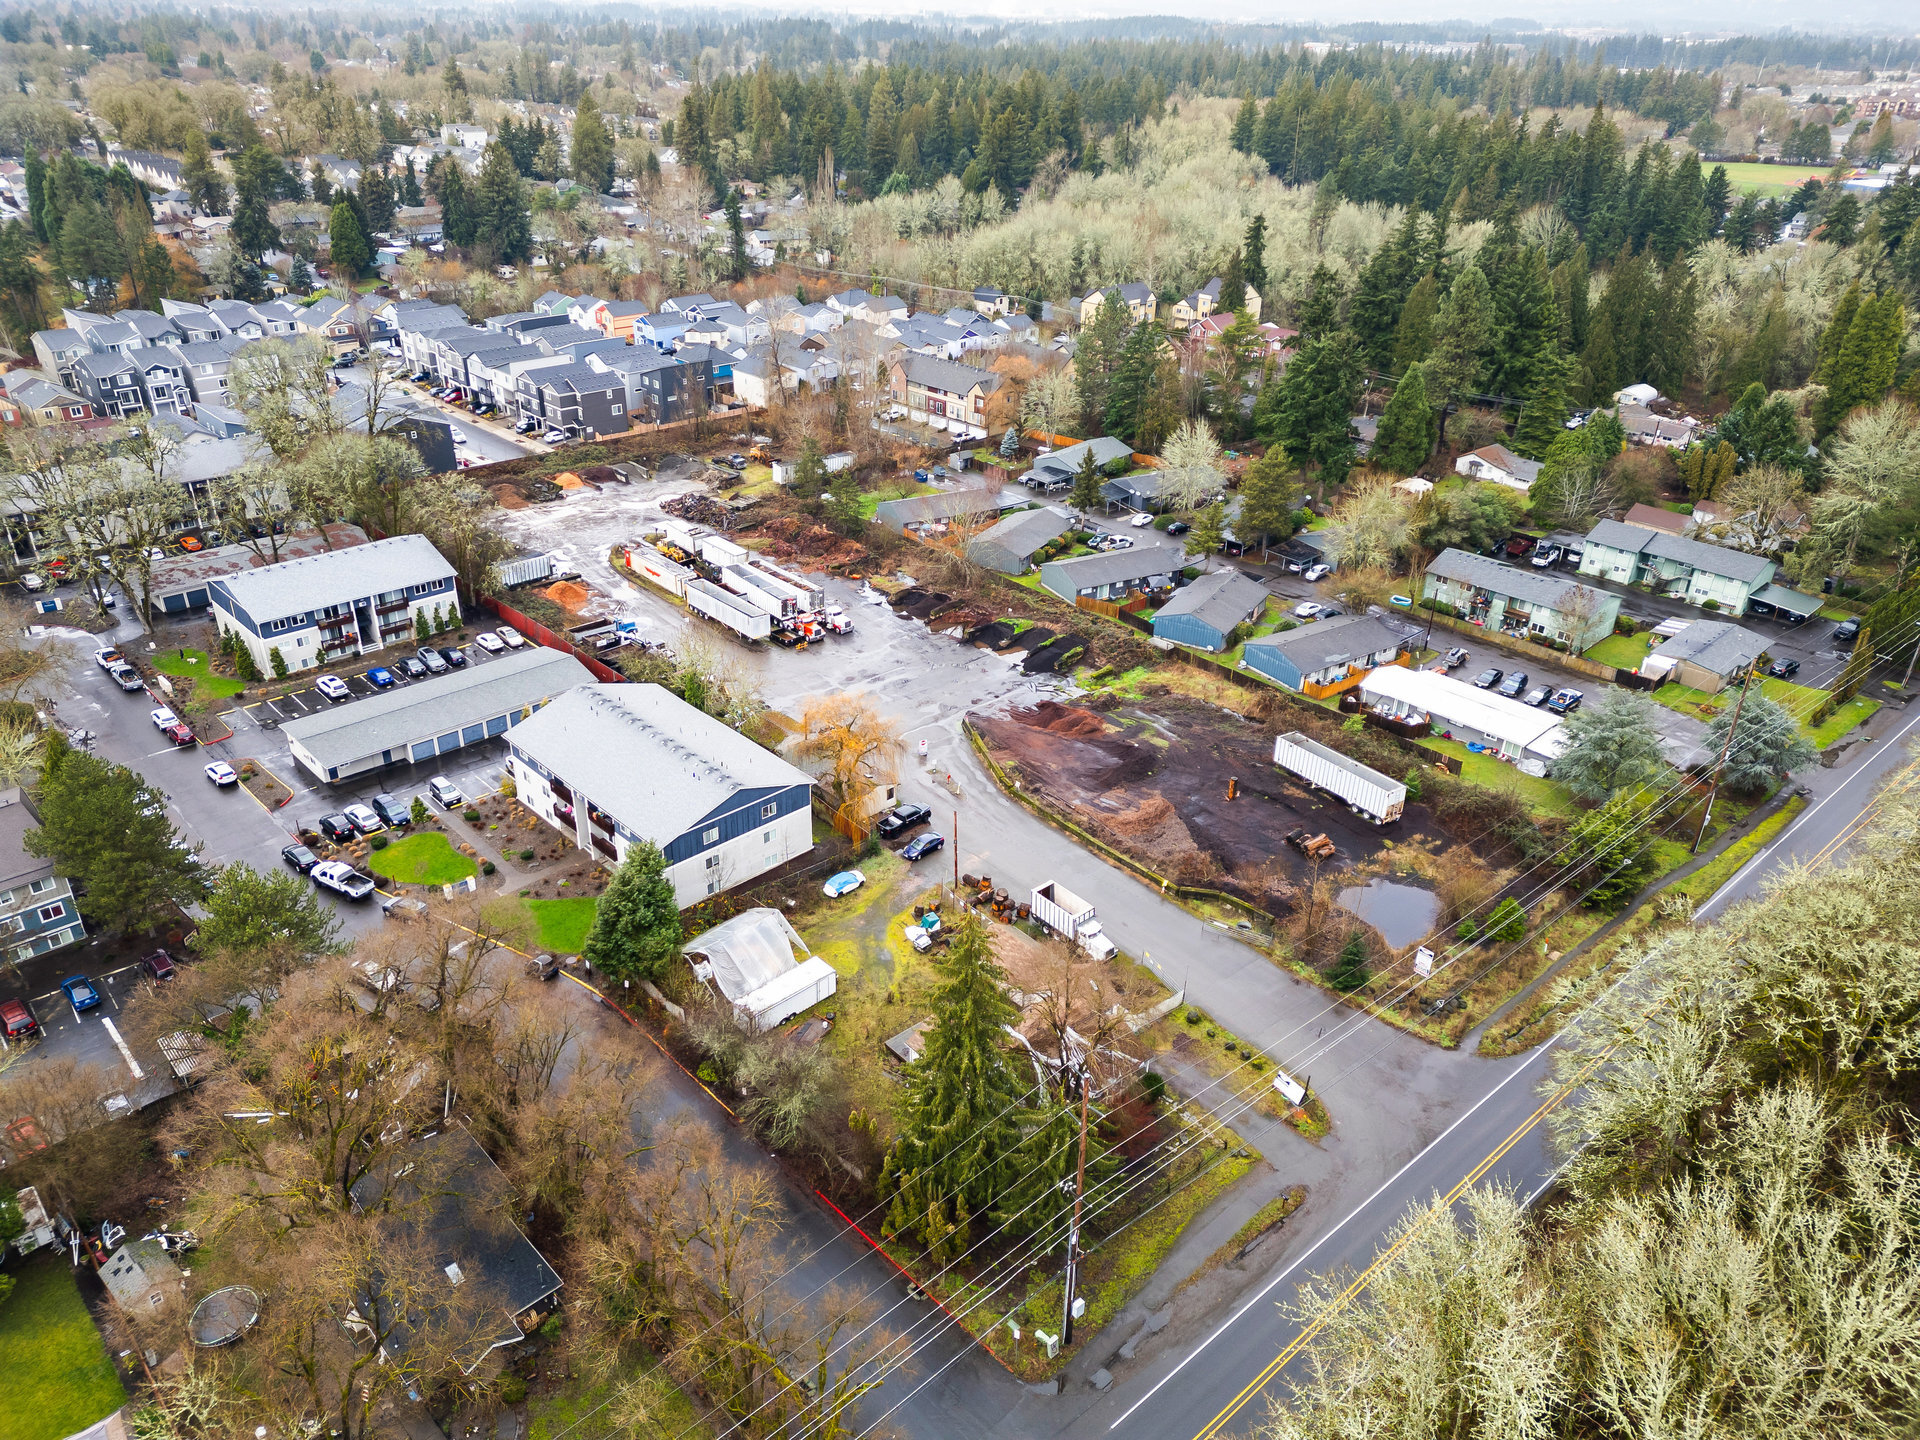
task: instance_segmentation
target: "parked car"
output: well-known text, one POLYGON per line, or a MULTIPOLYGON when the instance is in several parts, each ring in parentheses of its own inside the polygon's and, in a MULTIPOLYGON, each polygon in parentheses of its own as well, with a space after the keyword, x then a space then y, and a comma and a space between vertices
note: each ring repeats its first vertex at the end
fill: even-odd
POLYGON ((445 809, 452 810, 464 804, 466 799, 459 787, 444 777, 435 777, 429 783, 429 791, 435 801, 445 809))
POLYGON ((386 828, 377 813, 367 805, 356 803, 344 807, 343 813, 360 835, 367 836, 381 832, 386 828))
POLYGON ((395 682, 395 677, 387 667, 380 667, 376 666, 365 672, 365 678, 377 689, 391 688, 395 682))
POLYGON ((1293 608, 1292 613, 1295 618, 1311 620, 1322 614, 1324 608, 1321 604, 1311 601, 1303 601, 1293 608))
POLYGON ((1543 545, 1536 550, 1531 559, 1531 565, 1535 568, 1547 569, 1558 563, 1562 556, 1562 552, 1558 546, 1552 545, 1543 545))
POLYGON ((1557 690, 1547 703, 1547 707, 1551 712, 1563 715, 1568 714, 1579 708, 1584 698, 1582 691, 1568 687, 1557 690))
POLYGON ((564 432, 556 430, 547 430, 542 437, 543 442, 552 445, 564 444, 568 437, 564 432))
POLYGON ((45 588, 45 581, 40 575, 34 572, 24 572, 20 578, 20 583, 25 590, 36 593, 45 588))
POLYGON ((177 720, 175 723, 163 729, 162 734, 175 745, 183 748, 197 745, 197 737, 187 724, 177 720))
POLYGON ((59 985, 72 1005, 76 1015, 98 1007, 101 1003, 101 994, 87 977, 76 975, 61 981, 59 985))
POLYGON ((345 815, 336 812, 322 816, 316 823, 315 828, 327 839, 336 844, 344 844, 356 838, 357 833, 351 820, 345 815))
POLYGON ((150 719, 157 729, 164 731, 170 727, 179 723, 179 717, 167 707, 158 707, 150 711, 150 719))
POLYGON ((239 777, 232 766, 222 761, 215 761, 205 766, 205 772, 209 780, 218 787, 236 785, 239 777))
POLYGON ((142 691, 145 687, 143 679, 132 667, 122 664, 114 667, 109 671, 109 675, 123 692, 132 693, 142 691))
POLYGON ((1442 663, 1442 667, 1448 671, 1456 670, 1464 665, 1470 657, 1469 653, 1465 648, 1455 647, 1448 651, 1442 663))
POLYGON ((389 793, 380 793, 370 802, 372 810, 389 826, 395 829, 405 828, 411 824, 411 807, 389 793))
POLYGON ((314 882, 347 898, 356 900, 365 899, 373 893, 376 887, 374 880, 369 876, 355 870, 345 862, 331 861, 314 865, 308 873, 314 882))
POLYGON ((1774 661, 1768 668, 1767 675, 1773 678, 1788 679, 1800 670, 1800 661, 1789 658, 1782 658, 1774 661))
POLYGON ((0 1029, 8 1041, 17 1041, 40 1035, 40 1027, 29 1003, 19 999, 8 999, 0 1002, 0 1029))
POLYGON ((1496 693, 1507 698, 1518 698, 1527 688, 1529 679, 1528 672, 1516 671, 1509 674, 1497 685, 1496 693))
POLYGON ((856 869, 833 874, 823 886, 823 893, 830 898, 838 898, 860 887, 865 881, 864 873, 856 869))
POLYGON ((509 650, 516 650, 522 648, 526 648, 529 642, 518 631, 509 627, 500 629, 494 632, 509 650))
POLYGON ((1529 706, 1537 708, 1543 706, 1550 698, 1552 691, 1550 686, 1541 686, 1530 690, 1523 698, 1521 702, 1529 706))
POLYGON ((414 656, 402 657, 397 666, 409 680, 421 680, 427 678, 429 674, 427 666, 418 658, 414 656))
POLYGON ((493 632, 481 632, 476 638, 475 642, 483 649, 490 653, 495 654, 503 652, 506 648, 504 642, 493 632))
POLYGON ((911 841, 899 852, 902 858, 910 862, 917 861, 943 848, 945 843, 942 835, 930 832, 918 836, 911 841))
POLYGON ((416 656, 427 672, 433 674, 442 674, 449 668, 446 660, 435 647, 424 645, 416 649, 416 656))
POLYGON ((101 668, 110 672, 117 666, 125 663, 125 657, 118 649, 109 647, 96 652, 94 658, 97 665, 101 668))
POLYGON ((884 839, 892 839, 930 820, 931 812, 928 807, 915 804, 906 804, 897 807, 880 818, 875 827, 878 834, 884 839))
POLYGON ((1471 682, 1475 687, 1483 689, 1491 689, 1500 683, 1503 673, 1499 668, 1490 667, 1479 674, 1471 682))
POLYGON ((315 680, 315 689, 331 702, 337 703, 350 699, 352 692, 344 681, 338 677, 330 675, 322 675, 315 680))
POLYGON ((174 978, 177 973, 177 968, 168 951, 161 949, 142 957, 140 961, 141 970, 157 983, 174 978))
POLYGON ((280 853, 283 861, 300 874, 304 875, 318 863, 318 858, 309 848, 302 844, 294 843, 283 847, 280 853))
POLYGON ((457 647, 449 646, 440 648, 439 653, 445 665, 450 668, 458 668, 465 667, 468 663, 468 658, 464 651, 457 647))
POLYGON ((449 432, 453 442, 457 446, 465 446, 468 442, 468 438, 465 432, 457 426, 449 426, 449 432))
POLYGON ((1304 572, 1303 579, 1309 583, 1317 583, 1333 573, 1333 567, 1323 562, 1313 566, 1304 572))
POLYGON ((1862 625, 1858 619, 1849 619, 1842 622, 1835 628, 1832 638, 1837 643, 1856 641, 1862 625))
POLYGON ((1165 533, 1171 536, 1177 536, 1184 535, 1190 532, 1191 526, 1187 521, 1178 520, 1173 522, 1166 527, 1165 533))
POLYGON ((1141 511, 1132 516, 1128 523, 1135 528, 1145 528, 1153 525, 1155 517, 1149 512, 1141 511))

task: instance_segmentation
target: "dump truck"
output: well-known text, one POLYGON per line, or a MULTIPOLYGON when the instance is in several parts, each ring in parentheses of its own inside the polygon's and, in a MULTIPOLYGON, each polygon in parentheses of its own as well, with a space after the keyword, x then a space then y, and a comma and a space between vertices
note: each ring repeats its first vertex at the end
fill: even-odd
POLYGON ((1299 732, 1288 732, 1275 737, 1274 764, 1346 804, 1355 813, 1379 826, 1401 818, 1406 797, 1406 784, 1353 760, 1299 732))
POLYGON ((1116 947, 1105 935, 1095 913, 1095 907, 1056 882, 1048 882, 1032 890, 1031 915, 1049 929, 1072 941, 1094 959, 1108 959, 1116 953, 1116 947))

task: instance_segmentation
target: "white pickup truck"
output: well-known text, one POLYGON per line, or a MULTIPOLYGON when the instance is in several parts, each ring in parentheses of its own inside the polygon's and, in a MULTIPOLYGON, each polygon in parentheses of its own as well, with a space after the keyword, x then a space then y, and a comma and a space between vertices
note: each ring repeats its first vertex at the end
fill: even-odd
POLYGON ((1032 915, 1050 929, 1075 943, 1092 958, 1099 960, 1111 958, 1118 948, 1105 935, 1095 915, 1095 907, 1056 882, 1048 882, 1033 890, 1031 906, 1032 915))
POLYGON ((365 899, 375 891, 376 883, 371 877, 354 869, 344 862, 330 861, 313 866, 309 873, 314 882, 349 899, 356 900, 365 899))

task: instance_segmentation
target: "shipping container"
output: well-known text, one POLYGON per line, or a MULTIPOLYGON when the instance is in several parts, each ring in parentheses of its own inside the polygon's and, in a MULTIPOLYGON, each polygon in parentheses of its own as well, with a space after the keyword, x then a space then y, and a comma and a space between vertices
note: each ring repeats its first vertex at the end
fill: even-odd
POLYGON ((772 577, 797 594, 802 610, 815 611, 825 608, 826 600, 824 590, 800 574, 763 556, 754 555, 749 563, 755 568, 772 577))
POLYGON ((659 588, 676 597, 685 597, 687 583, 696 577, 693 571, 669 559, 651 546, 631 544, 626 551, 626 562, 628 567, 659 588))
POLYGON ((746 563, 750 553, 747 549, 716 534, 710 533, 700 538, 696 552, 701 559, 717 568, 746 563))
POLYGON ((661 529, 664 540, 690 555, 698 554, 700 541, 714 533, 709 527, 689 521, 670 517, 662 522, 661 529))
POLYGON ((788 617, 796 612, 790 601, 761 583, 765 578, 745 566, 729 565, 719 571, 719 583, 744 604, 776 620, 788 617))
POLYGON ((1406 796, 1406 784, 1361 764, 1298 732, 1289 732, 1275 738, 1274 764, 1346 803, 1354 812, 1378 825, 1400 819, 1406 796))
POLYGON ((503 588, 511 588, 549 578, 554 573, 551 557, 544 554, 522 554, 495 563, 494 570, 499 583, 503 588))

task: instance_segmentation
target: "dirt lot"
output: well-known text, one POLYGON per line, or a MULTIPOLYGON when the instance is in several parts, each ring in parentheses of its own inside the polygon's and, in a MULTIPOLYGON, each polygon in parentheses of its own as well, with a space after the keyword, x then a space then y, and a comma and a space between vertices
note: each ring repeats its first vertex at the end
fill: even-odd
POLYGON ((1312 867, 1283 838, 1302 824, 1335 840, 1339 854, 1321 867, 1326 875, 1364 863, 1380 852, 1386 839, 1397 845, 1438 834, 1424 806, 1410 803, 1402 820, 1379 828, 1289 782, 1273 767, 1268 729, 1183 697, 1167 695, 1148 708, 1128 706, 1105 713, 1051 701, 974 722, 1002 765, 1017 770, 1024 783, 1097 834, 1168 878, 1236 893, 1277 915, 1289 912, 1312 867), (1228 778, 1239 780, 1239 799, 1226 800, 1228 778))

